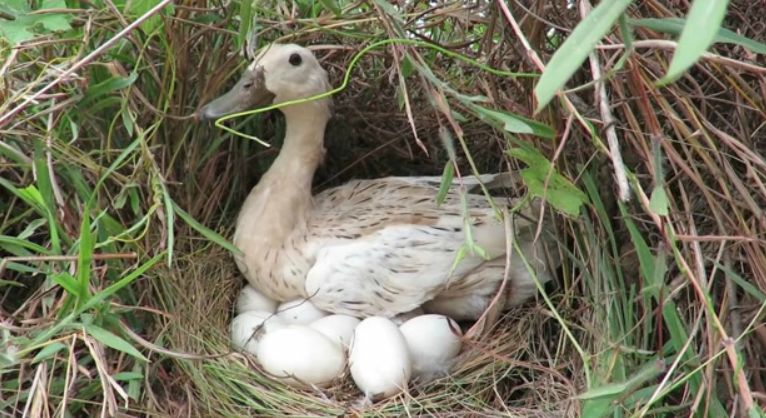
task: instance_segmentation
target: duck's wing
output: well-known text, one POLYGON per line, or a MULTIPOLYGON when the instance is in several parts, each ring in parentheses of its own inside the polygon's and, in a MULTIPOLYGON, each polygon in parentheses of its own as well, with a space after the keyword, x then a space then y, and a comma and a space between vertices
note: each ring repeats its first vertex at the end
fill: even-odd
MULTIPOLYGON (((320 309, 357 316, 380 315, 389 317, 417 308, 451 286, 471 286, 461 280, 469 273, 487 261, 482 256, 467 254, 452 270, 457 256, 465 242, 464 221, 458 195, 450 193, 442 206, 437 208, 435 202, 437 188, 389 179, 385 181, 362 181, 349 184, 346 190, 338 190, 319 199, 321 208, 312 228, 315 261, 307 276, 305 292, 320 309)), ((505 230, 483 196, 473 196, 468 199, 473 238, 476 244, 486 251, 489 260, 505 256, 505 230)), ((535 220, 518 219, 517 225, 531 226, 535 220)))
MULTIPOLYGON (((462 183, 466 187, 468 192, 473 193, 480 192, 482 183, 488 190, 501 189, 509 189, 521 187, 522 179, 519 173, 515 172, 509 172, 482 174, 478 176, 470 175, 459 178, 453 178, 451 185, 456 186, 462 183)), ((416 176, 412 177, 394 177, 393 179, 415 185, 426 185, 439 187, 442 182, 442 176, 416 176)))

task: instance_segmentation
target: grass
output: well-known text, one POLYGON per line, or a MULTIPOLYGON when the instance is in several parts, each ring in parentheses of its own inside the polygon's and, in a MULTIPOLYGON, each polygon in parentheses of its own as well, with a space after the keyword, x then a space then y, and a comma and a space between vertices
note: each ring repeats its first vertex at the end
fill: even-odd
POLYGON ((762 417, 764 345, 766 203, 762 85, 765 68, 747 51, 763 49, 762 10, 745 2, 731 2, 723 24, 712 50, 672 84, 656 85, 674 66, 664 33, 682 34, 678 22, 689 10, 669 10, 662 2, 646 1, 628 6, 622 20, 601 28, 606 35, 585 64, 562 55, 571 31, 583 17, 562 3, 459 8, 455 4, 415 2, 402 9, 381 1, 232 3, 178 2, 149 19, 137 19, 160 2, 51 1, 48 13, 33 12, 23 0, 0 7, 0 30, 19 44, 0 43, 0 217, 0 416, 104 416, 118 412, 132 416, 305 416, 350 414, 358 395, 346 376, 327 392, 294 392, 260 375, 252 359, 229 350, 226 333, 233 301, 242 281, 230 257, 231 224, 244 197, 276 155, 285 126, 274 112, 230 120, 230 128, 268 140, 271 149, 194 119, 193 112, 228 87, 244 65, 240 52, 254 16, 260 45, 275 41, 313 44, 337 87, 357 53, 374 42, 403 38, 432 42, 452 53, 391 43, 369 52, 352 68, 347 88, 333 97, 336 113, 328 132, 327 161, 316 177, 317 191, 353 178, 395 175, 455 175, 520 168, 527 191, 544 196, 557 215, 564 264, 557 280, 536 303, 508 314, 487 339, 469 342, 474 355, 448 378, 358 413, 365 416, 477 415, 533 417, 762 417), (615 138, 625 165, 624 181, 634 199, 622 202, 621 176, 614 176, 615 138), (535 92, 542 63, 550 103, 536 114, 535 92), (607 107, 592 104, 596 77, 606 85, 607 107), (534 75, 514 78, 481 70, 455 54, 505 72, 534 75), (123 31, 135 21, 139 29, 123 31))

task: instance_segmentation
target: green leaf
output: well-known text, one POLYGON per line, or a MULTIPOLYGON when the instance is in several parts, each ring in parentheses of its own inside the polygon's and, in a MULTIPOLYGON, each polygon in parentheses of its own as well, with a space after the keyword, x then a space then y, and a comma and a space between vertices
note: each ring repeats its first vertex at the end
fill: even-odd
POLYGON ((333 0, 319 0, 322 5, 327 9, 331 11, 336 17, 342 17, 342 12, 340 8, 333 0))
POLYGON ((145 378, 142 374, 134 372, 122 372, 116 374, 112 376, 116 381, 122 381, 139 380, 145 378))
POLYGON ((587 196, 566 178, 557 172, 546 158, 535 149, 528 147, 526 148, 515 148, 508 151, 509 155, 519 159, 526 163, 528 167, 521 170, 521 175, 531 194, 545 199, 555 208, 572 216, 578 216, 582 205, 588 201, 587 196))
MULTIPOLYGON (((242 0, 240 8, 240 20, 239 31, 237 39, 237 45, 240 50, 245 45, 248 40, 248 34, 252 27, 253 21, 252 14, 253 16, 253 0, 242 0)), ((248 45, 248 48, 257 49, 258 45, 248 45)))
MULTIPOLYGON (((628 19, 631 25, 644 27, 659 32, 676 35, 680 35, 683 31, 686 21, 685 19, 675 18, 667 18, 665 19, 628 19)), ((760 43, 725 28, 719 28, 713 40, 714 43, 728 43, 742 46, 755 53, 766 54, 766 44, 760 43)))
POLYGON ((403 78, 407 78, 411 76, 414 72, 415 70, 412 63, 411 59, 408 57, 404 57, 401 61, 401 69, 400 67, 401 74, 403 78))
POLYGON ((626 394, 626 392, 633 390, 638 386, 655 377, 665 370, 664 361, 660 360, 654 360, 643 366, 635 375, 624 382, 607 384, 590 390, 577 396, 578 399, 584 399, 609 398, 613 400, 626 394))
POLYGON ((437 207, 442 205, 445 199, 454 178, 454 162, 450 159, 446 164, 444 170, 441 183, 437 197, 437 207))
POLYGON ((32 361, 33 364, 47 359, 51 357, 60 351, 67 348, 67 346, 60 342, 55 342, 47 345, 39 351, 32 361))
POLYGON ((398 23, 401 24, 405 23, 404 19, 397 9, 389 1, 383 0, 375 0, 376 5, 381 8, 384 12, 392 18, 398 23))
POLYGON ((173 209, 175 205, 170 196, 170 195, 163 182, 158 180, 163 195, 163 199, 167 221, 166 219, 167 231, 167 262, 168 266, 172 266, 175 238, 175 215, 173 209))
MULTIPOLYGON (((160 3, 160 0, 135 0, 126 3, 128 4, 126 12, 135 15, 136 18, 143 15, 150 10, 155 7, 160 3)), ((162 22, 161 17, 156 14, 153 15, 140 24, 141 29, 146 33, 150 34, 160 26, 162 22)), ((174 9, 172 3, 161 9, 159 13, 173 14, 174 9)))
MULTIPOLYGON (((46 219, 40 218, 29 222, 29 223, 22 232, 18 234, 17 238, 23 240, 27 239, 31 236, 42 226, 46 224, 46 219)), ((43 248, 44 247, 37 247, 42 248, 42 253, 47 254, 48 250, 43 248)))
POLYGON ((584 61, 594 48, 597 42, 603 38, 633 0, 613 0, 600 2, 586 18, 578 24, 571 34, 554 54, 536 85, 534 90, 538 103, 535 113, 537 113, 548 104, 555 95, 581 66, 584 61))
MULTIPOLYGON (((39 245, 33 242, 22 239, 17 238, 4 235, 0 235, 0 246, 6 245, 29 249, 29 250, 33 251, 39 255, 51 255, 50 251, 46 248, 39 245)), ((9 247, 2 247, 7 249, 9 247)))
POLYGON ((38 188, 33 185, 30 185, 22 189, 14 189, 18 192, 17 195, 21 198, 28 204, 34 207, 39 210, 41 214, 48 214, 47 207, 38 188))
MULTIPOLYGON (((96 193, 107 179, 111 176, 113 172, 120 168, 120 167, 127 158, 132 155, 133 151, 141 144, 144 139, 143 135, 139 135, 129 146, 125 148, 109 167, 102 174, 92 192, 88 203, 92 205, 98 193, 96 193)), ((131 187, 135 184, 130 183, 124 186, 127 187, 131 187)))
POLYGON ((127 286, 141 276, 158 262, 165 254, 161 252, 126 276, 95 295, 91 298, 82 306, 59 321, 52 326, 37 334, 33 342, 30 346, 40 345, 54 337, 60 330, 68 326, 81 315, 88 310, 93 308, 104 300, 123 288, 127 286))
POLYGON ((599 418, 606 417, 612 408, 613 404, 611 399, 601 398, 603 399, 595 399, 586 401, 583 403, 582 416, 590 418, 599 418))
POLYGON ((123 278, 108 287, 100 292, 96 293, 88 302, 80 308, 77 312, 81 313, 93 307, 100 302, 111 296, 143 275, 148 269, 152 267, 161 259, 164 254, 160 253, 123 278))
POLYGON ((134 357, 141 360, 148 361, 148 359, 144 356, 134 347, 126 341, 118 336, 104 329, 92 324, 83 325, 83 329, 89 334, 104 345, 116 350, 134 357))
POLYGON ((655 187, 651 193, 650 202, 650 209, 655 213, 662 216, 666 216, 669 214, 668 207, 668 198, 664 188, 660 187, 655 187))
MULTIPOLYGON (((15 281, 11 281, 5 280, 0 279, 0 287, 9 286, 9 287, 24 288, 25 286, 21 283, 19 283, 15 281)), ((8 263, 6 266, 7 269, 12 270, 9 266, 13 263, 8 263)))
POLYGON ((16 271, 22 273, 29 274, 33 275, 42 273, 42 271, 36 268, 28 266, 28 265, 15 262, 8 262, 6 265, 6 269, 16 271))
POLYGON ((6 14, 13 17, 13 20, 4 19, 0 19, 0 38, 4 38, 9 41, 11 45, 16 45, 24 41, 29 40, 35 37, 34 31, 40 27, 49 32, 60 31, 65 31, 71 29, 70 22, 72 18, 71 14, 63 13, 49 13, 32 15, 32 11, 56 9, 68 9, 64 0, 47 0, 42 2, 42 7, 33 10, 28 5, 27 0, 4 0, 0 10, 6 14))
POLYGON ((474 243, 470 246, 470 251, 472 255, 477 255, 481 257, 486 260, 490 260, 490 257, 488 252, 478 245, 474 243))
POLYGON ((723 265, 716 263, 716 267, 722 270, 726 274, 727 278, 733 281, 745 291, 752 296, 758 300, 758 302, 762 304, 766 302, 766 294, 765 294, 747 280, 729 268, 723 265))
POLYGON ((747 414, 748 418, 764 418, 766 415, 762 409, 759 405, 754 405, 747 410, 747 414))
MULTIPOLYGON (((120 373, 126 375, 137 376, 136 378, 124 379, 128 381, 128 396, 135 401, 139 401, 140 400, 143 387, 143 380, 145 373, 144 366, 142 363, 136 362, 134 365, 132 372, 128 372, 120 373)), ((117 375, 114 375, 115 379, 117 380, 117 375)))
POLYGON ((73 277, 67 272, 62 272, 58 273, 53 273, 50 277, 60 286, 70 294, 74 296, 78 295, 79 291, 79 287, 77 283, 73 277))
POLYGON ((552 128, 539 122, 509 113, 497 110, 488 109, 481 106, 473 105, 471 107, 484 119, 488 118, 502 124, 504 130, 511 133, 532 134, 547 138, 555 138, 555 130, 552 128))
POLYGON ((687 21, 685 25, 669 68, 667 73, 657 84, 661 86, 668 84, 676 80, 699 59, 702 54, 709 48, 716 36, 725 16, 729 0, 696 0, 692 4, 687 21))
POLYGON ((128 87, 134 83, 138 76, 138 72, 133 72, 127 77, 114 77, 92 86, 87 90, 78 104, 80 106, 86 106, 95 99, 103 96, 115 91, 121 90, 128 87))
POLYGON ((51 178, 52 173, 50 172, 45 153, 45 146, 41 140, 37 139, 33 141, 34 149, 34 164, 37 174, 37 188, 35 191, 37 194, 36 199, 44 209, 48 223, 51 241, 51 246, 56 254, 61 254, 61 246, 57 228, 61 225, 55 218, 56 210, 55 198, 51 178))
POLYGON ((457 267, 460 262, 464 259, 467 253, 468 249, 468 245, 464 242, 459 249, 457 253, 454 261, 450 271, 450 277, 454 271, 457 267))
POLYGON ((188 224, 204 236, 218 245, 228 250, 236 255, 241 255, 243 252, 220 235, 197 222, 193 217, 182 209, 177 204, 173 204, 172 206, 175 213, 188 224))
POLYGON ((91 264, 93 256, 94 242, 90 229, 90 207, 86 203, 83 213, 83 219, 81 225, 79 239, 77 276, 78 286, 79 290, 77 294, 77 306, 79 307, 89 299, 89 289, 91 268, 91 264))

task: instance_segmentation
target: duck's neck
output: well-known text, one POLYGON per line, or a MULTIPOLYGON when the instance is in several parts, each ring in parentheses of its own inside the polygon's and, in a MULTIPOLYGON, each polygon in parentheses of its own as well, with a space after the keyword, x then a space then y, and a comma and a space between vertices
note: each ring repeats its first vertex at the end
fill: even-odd
POLYGON ((314 174, 324 155, 324 132, 329 116, 329 109, 326 103, 312 102, 290 106, 282 109, 286 119, 286 134, 283 147, 275 161, 251 192, 243 206, 237 227, 238 233, 253 239, 255 234, 266 247, 282 246, 293 231, 305 227, 312 204, 312 182, 314 174))
POLYGON ((288 107, 283 110, 286 124, 286 132, 283 146, 278 156, 264 177, 277 177, 273 180, 284 183, 287 179, 292 182, 291 186, 310 192, 313 178, 316 169, 323 159, 325 151, 324 144, 324 132, 329 116, 329 109, 317 103, 306 103, 288 107))

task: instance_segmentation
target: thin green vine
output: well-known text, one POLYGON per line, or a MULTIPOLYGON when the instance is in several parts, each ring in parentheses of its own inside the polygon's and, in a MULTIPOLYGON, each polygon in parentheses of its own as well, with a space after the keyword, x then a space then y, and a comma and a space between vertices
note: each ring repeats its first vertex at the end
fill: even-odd
POLYGON ((392 38, 373 43, 358 52, 351 61, 347 69, 341 86, 326 92, 307 98, 288 101, 261 108, 248 110, 224 116, 216 120, 214 125, 219 128, 235 135, 251 139, 266 147, 271 145, 254 136, 245 134, 223 125, 224 121, 242 116, 257 114, 295 104, 304 103, 331 96, 344 90, 348 85, 352 70, 361 57, 368 52, 378 47, 390 44, 401 44, 431 48, 451 57, 455 58, 495 75, 513 77, 539 77, 539 74, 527 73, 515 73, 496 69, 460 54, 430 43, 421 41, 397 38, 392 38))

